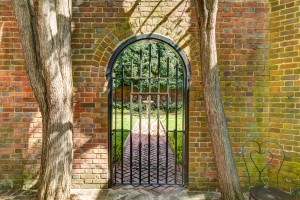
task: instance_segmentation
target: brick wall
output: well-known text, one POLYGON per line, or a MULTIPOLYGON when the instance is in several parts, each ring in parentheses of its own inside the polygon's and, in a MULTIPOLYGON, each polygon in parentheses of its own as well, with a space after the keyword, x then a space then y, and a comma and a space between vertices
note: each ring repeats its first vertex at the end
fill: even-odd
MULTIPOLYGON (((268 118, 267 102, 268 92, 268 38, 269 36, 268 31, 269 19, 268 15, 269 7, 267 3, 260 1, 220 1, 216 33, 217 37, 218 59, 220 68, 221 90, 225 112, 227 120, 236 162, 241 179, 244 183, 245 174, 244 165, 241 161, 240 151, 242 146, 246 140, 266 137, 268 118)), ((197 132, 197 146, 198 146, 195 165, 197 165, 197 169, 193 175, 196 181, 192 182, 190 186, 206 190, 208 189, 213 190, 218 186, 217 175, 213 154, 211 151, 211 144, 204 113, 202 111, 198 126, 201 126, 201 132, 197 132)), ((198 105, 197 109, 204 110, 202 100, 198 105)), ((200 100, 204 99, 201 96, 200 100)))
POLYGON ((10 1, 1 1, 0 4, 0 180, 0 188, 5 187, 20 187, 24 183, 31 185, 28 180, 34 179, 39 167, 38 159, 40 155, 41 139, 41 120, 37 105, 25 72, 24 63, 18 30, 16 27, 15 19, 10 5, 10 1))
MULTIPOLYGON (((106 67, 111 55, 121 42, 132 36, 151 32, 167 36, 179 45, 184 51, 190 61, 192 78, 190 90, 190 112, 189 121, 190 125, 189 162, 189 187, 205 190, 216 190, 218 186, 217 176, 204 109, 199 58, 198 37, 193 4, 190 0, 181 1, 177 0, 160 1, 156 0, 99 1, 95 0, 85 1, 73 0, 72 43, 73 54, 74 106, 74 116, 75 120, 74 133, 75 148, 74 153, 73 188, 107 188, 108 174, 108 123, 107 83, 105 77, 106 67)), ((220 1, 218 17, 217 36, 222 95, 237 164, 240 175, 244 181, 244 169, 241 163, 240 148, 245 140, 251 138, 268 138, 269 125, 268 100, 269 94, 269 84, 272 85, 272 78, 269 74, 268 57, 269 49, 269 4, 263 0, 233 1, 220 1)), ((3 0, 0 4, 0 119, 0 188, 7 187, 32 187, 38 174, 41 143, 41 118, 26 75, 18 31, 9 1, 3 0)), ((294 81, 295 87, 298 81, 294 81)))
POLYGON ((154 32, 171 38, 182 46, 187 53, 190 61, 195 67, 192 73, 197 69, 197 64, 196 57, 192 57, 190 52, 192 44, 196 44, 196 29, 190 28, 192 14, 189 1, 135 1, 119 1, 107 2, 91 1, 82 3, 80 2, 74 2, 73 14, 74 18, 73 48, 74 52, 73 62, 74 66, 74 84, 77 90, 75 99, 78 111, 76 116, 78 129, 75 144, 80 143, 75 160, 74 187, 106 187, 107 178, 107 128, 108 124, 107 107, 107 83, 105 77, 106 67, 111 55, 121 42, 132 36, 145 33, 154 32), (102 149, 97 159, 89 157, 94 155, 97 150, 102 149), (85 147, 82 137, 89 139, 85 147), (96 136, 99 140, 98 146, 94 140, 96 136), (86 158, 80 153, 85 151, 86 158), (96 159, 99 164, 92 164, 96 159), (99 170, 92 174, 92 169, 99 170), (99 186, 97 182, 101 182, 99 186))
POLYGON ((220 68, 221 86, 221 90, 225 112, 227 120, 237 167, 244 187, 246 181, 244 164, 241 158, 241 148, 246 140, 255 140, 268 137, 268 104, 269 82, 269 66, 268 62, 269 48, 269 4, 264 1, 235 1, 233 4, 228 1, 220 1, 219 16, 217 23, 217 38, 218 56, 220 68))
POLYGON ((270 39, 271 44, 270 49, 270 122, 270 132, 269 137, 282 145, 287 153, 287 160, 283 167, 281 179, 281 185, 287 190, 296 187, 300 187, 300 123, 300 116, 299 112, 300 106, 300 30, 300 0, 271 0, 270 3, 271 6, 270 39))

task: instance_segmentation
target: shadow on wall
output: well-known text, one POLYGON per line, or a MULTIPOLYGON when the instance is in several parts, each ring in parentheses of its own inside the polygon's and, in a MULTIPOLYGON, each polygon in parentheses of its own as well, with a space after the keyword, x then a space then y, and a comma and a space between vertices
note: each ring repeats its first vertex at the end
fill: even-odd
MULTIPOLYGON (((73 44, 73 66, 75 94, 74 103, 74 153, 73 176, 73 188, 108 188, 108 126, 107 92, 105 89, 105 68, 99 69, 99 63, 95 66, 82 64, 80 56, 77 62, 77 56, 82 54, 81 49, 85 44, 81 46, 77 46, 73 44), (91 72, 92 73, 84 73, 83 70, 91 72), (86 186, 82 185, 89 184, 86 186)), ((126 19, 131 16, 141 0, 137 0, 133 5, 131 9, 127 12, 119 6, 117 6, 118 13, 108 13, 115 10, 115 5, 122 5, 122 1, 111 2, 107 1, 100 2, 96 1, 92 2, 74 2, 73 7, 76 13, 73 14, 73 27, 74 25, 73 41, 82 40, 84 44, 85 40, 82 37, 81 33, 85 31, 80 22, 82 14, 81 11, 85 9, 89 11, 90 7, 95 13, 91 29, 96 38, 104 38, 111 31, 112 27, 122 26, 128 23, 126 19), (117 24, 114 20, 121 20, 117 24), (120 15, 122 17, 114 18, 120 15)), ((96 49, 92 47, 90 55, 85 55, 85 57, 93 56, 96 49)), ((94 40, 94 47, 98 47, 98 42, 94 40)), ((85 59, 89 64, 92 60, 85 59)), ((86 45, 92 45, 87 43, 86 45)), ((132 31, 130 34, 133 35, 132 31)))
MULTIPOLYGON (((171 38, 181 46, 185 50, 187 55, 196 55, 190 60, 197 66, 198 50, 191 50, 191 44, 197 45, 195 29, 190 30, 191 15, 190 1, 184 1, 177 2, 150 1, 130 1, 98 2, 79 2, 74 4, 74 10, 79 11, 82 9, 95 11, 100 10, 105 13, 95 13, 95 17, 91 21, 95 22, 88 25, 93 27, 92 34, 92 38, 99 38, 95 43, 95 49, 91 49, 92 53, 92 59, 85 64, 79 56, 85 53, 84 58, 90 57, 89 52, 80 51, 82 46, 77 46, 73 48, 74 56, 74 84, 76 89, 75 96, 75 130, 74 173, 73 186, 78 187, 86 181, 79 178, 81 174, 95 169, 100 169, 100 187, 108 183, 108 164, 107 160, 108 148, 108 124, 107 83, 105 77, 106 67, 113 52, 122 42, 131 37, 139 34, 148 33, 155 33, 164 35, 171 38), (90 163, 94 161, 99 163, 90 163), (96 90, 96 94, 92 93, 96 90), (88 92, 89 94, 83 95, 88 92)), ((85 21, 80 18, 85 15, 80 13, 73 15, 74 26, 76 27, 73 37, 73 41, 79 41, 83 36, 84 30, 80 29, 80 21, 85 21)), ((95 180, 85 180, 92 183, 95 180)), ((96 176, 89 176, 93 178, 99 178, 96 176)))
POLYGON ((40 149, 40 129, 39 124, 41 121, 35 99, 31 91, 31 87, 27 79, 25 70, 20 41, 12 9, 9 1, 4 0, 0 2, 0 9, 1 13, 0 18, 0 91, 0 189, 7 188, 21 188, 26 185, 34 186, 34 182, 28 181, 36 179, 38 172, 38 166, 39 152, 35 150, 40 149))
MULTIPOLYGON (((80 185, 90 181, 80 179, 80 173, 89 173, 90 169, 94 170, 101 169, 100 176, 101 185, 107 183, 108 179, 107 175, 108 171, 107 160, 108 147, 107 85, 105 78, 106 66, 115 48, 128 38, 138 34, 151 33, 161 34, 171 38, 175 42, 185 51, 190 60, 192 68, 193 81, 191 82, 190 103, 190 173, 191 187, 214 190, 218 188, 217 174, 210 143, 205 116, 202 96, 197 29, 195 22, 195 16, 193 5, 188 1, 136 1, 132 0, 124 1, 92 1, 88 2, 78 1, 75 5, 78 10, 78 15, 74 17, 76 27, 73 40, 85 42, 89 49, 82 50, 85 46, 74 47, 74 84, 76 89, 75 100, 75 152, 74 169, 77 179, 74 183, 80 185), (99 39, 91 45, 87 36, 99 39), (93 21, 84 23, 85 19, 93 21), (94 160, 99 163, 88 163, 94 160), (79 12, 87 10, 86 14, 79 12), (88 93, 85 97, 82 93, 88 93)), ((229 125, 229 130, 233 136, 237 136, 233 146, 236 158, 240 158, 238 154, 241 145, 240 138, 251 137, 258 137, 267 135, 265 128, 265 112, 268 106, 264 101, 268 91, 268 70, 266 61, 268 58, 263 56, 268 55, 266 28, 264 20, 254 20, 263 18, 257 12, 263 13, 262 8, 244 8, 248 12, 240 12, 234 17, 227 18, 228 14, 235 15, 234 11, 224 3, 219 11, 225 15, 220 15, 218 42, 220 72, 224 72, 221 81, 225 107, 229 125), (259 22, 263 27, 253 27, 259 22), (233 33, 237 36, 233 41, 233 33)), ((239 168, 243 168, 238 160, 239 168)))
POLYGON ((1 13, 0 20, 0 41, 1 45, 0 50, 0 92, 0 134, 0 188, 30 188, 34 187, 38 175, 41 144, 41 118, 36 101, 32 93, 31 87, 26 75, 20 41, 17 27, 11 6, 9 1, 1 1, 0 6, 1 13))
MULTIPOLYGON (((31 85, 27 77, 20 39, 19 33, 10 1, 5 0, 0 2, 0 9, 1 13, 0 20, 0 38, 1 42, 0 51, 0 128, 0 189, 22 188, 27 189, 32 188, 36 188, 40 167, 40 163, 42 144, 42 120, 38 105, 32 91, 31 85)), ((57 125, 62 130, 68 131, 71 125, 67 124, 57 125)), ((58 149, 57 159, 61 157, 58 153, 64 153, 64 151, 59 151, 59 146, 58 149)), ((59 130, 56 135, 62 135, 59 130)))
MULTIPOLYGON (((85 9, 88 4, 96 10, 108 9, 105 16, 95 12, 94 34, 100 40, 95 42, 97 49, 93 49, 91 60, 87 52, 84 59, 93 65, 82 62, 78 66, 75 59, 81 52, 73 47, 75 97, 74 106, 74 162, 73 185, 86 184, 90 187, 94 187, 89 184, 100 184, 99 187, 107 187, 108 177, 108 165, 107 161, 108 147, 107 85, 105 78, 106 66, 113 51, 120 43, 129 37, 144 33, 156 33, 171 37, 176 42, 186 51, 187 55, 198 55, 196 50, 192 53, 191 47, 197 36, 195 31, 190 30, 190 18, 185 16, 191 12, 190 1, 181 1, 177 3, 160 1, 154 2, 139 1, 119 1, 111 2, 105 1, 85 2, 79 1, 74 3, 74 7, 81 11, 85 9), (89 174, 96 174, 91 183, 79 176, 84 173, 89 174), (77 73, 77 67, 87 67, 92 73, 77 73), (82 93, 95 93, 90 103, 82 93), (108 11, 117 7, 118 11, 114 13, 108 11), (99 34, 97 26, 102 27, 99 34), (101 20, 99 24, 96 19, 101 20), (162 3, 166 7, 161 7, 162 3)), ((0 105, 0 180, 0 188, 35 188, 39 172, 42 141, 42 122, 40 113, 25 71, 24 62, 17 26, 9 0, 0 2, 1 15, 0 25, 1 55, 0 86, 1 90, 0 97, 3 101, 0 105)), ((76 39, 76 33, 84 32, 84 28, 75 28, 72 45, 76 39)), ((75 16, 74 20, 80 20, 74 22, 75 27, 79 24, 81 19, 75 16)), ((190 60, 195 65, 197 65, 197 56, 190 60)), ((90 39, 86 43, 90 46, 90 39)))

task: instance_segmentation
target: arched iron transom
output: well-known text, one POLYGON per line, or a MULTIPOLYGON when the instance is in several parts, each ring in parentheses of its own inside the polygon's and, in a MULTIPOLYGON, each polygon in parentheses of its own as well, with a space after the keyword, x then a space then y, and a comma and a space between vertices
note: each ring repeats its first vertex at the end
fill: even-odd
POLYGON ((122 43, 112 56, 107 71, 107 78, 109 82, 109 143, 110 185, 122 184, 141 185, 165 184, 173 185, 183 185, 187 184, 188 154, 187 150, 188 140, 188 91, 190 71, 187 59, 179 47, 170 40, 164 37, 151 34, 153 35, 143 35, 132 38, 122 43))

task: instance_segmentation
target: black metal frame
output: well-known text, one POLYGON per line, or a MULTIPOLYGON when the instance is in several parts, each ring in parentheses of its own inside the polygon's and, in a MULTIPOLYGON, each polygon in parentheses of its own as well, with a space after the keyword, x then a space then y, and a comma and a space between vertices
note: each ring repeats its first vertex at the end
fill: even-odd
POLYGON ((243 144, 242 151, 241 151, 243 159, 246 169, 248 177, 249 191, 249 200, 256 200, 260 199, 269 200, 277 200, 281 199, 290 200, 294 200, 295 198, 294 196, 287 193, 281 190, 279 184, 279 174, 284 162, 286 158, 285 152, 282 146, 275 142, 271 141, 266 141, 260 142, 251 140, 243 144), (271 151, 267 150, 269 148, 274 148, 275 146, 279 149, 282 159, 277 159, 281 162, 275 165, 279 166, 276 174, 277 188, 269 187, 264 181, 262 177, 264 172, 267 168, 272 163, 274 156, 271 151), (249 153, 249 157, 254 167, 258 173, 258 180, 260 184, 255 186, 251 186, 251 178, 245 154, 249 153), (254 154, 260 154, 258 155, 268 154, 269 158, 265 161, 263 166, 258 166, 254 158, 254 154), (253 150, 245 151, 249 144, 256 145, 256 149, 252 146, 250 147, 255 149, 253 150))
MULTIPOLYGON (((191 79, 190 66, 187 58, 182 49, 170 39, 160 35, 154 34, 145 34, 130 38, 121 44, 115 51, 112 55, 108 64, 106 72, 106 77, 109 84, 108 85, 108 133, 109 153, 108 157, 109 171, 109 187, 111 187, 113 182, 112 147, 112 140, 111 136, 112 128, 112 101, 113 97, 112 96, 113 92, 112 79, 112 73, 115 62, 122 51, 128 46, 136 42, 143 40, 153 40, 161 42, 166 44, 173 48, 178 54, 181 60, 184 65, 184 85, 183 96, 184 104, 183 109, 184 115, 183 119, 184 119, 185 132, 186 132, 185 136, 183 139, 184 146, 183 144, 183 174, 182 185, 187 185, 188 181, 188 136, 189 124, 188 120, 189 110, 189 84, 191 79)), ((123 131, 123 119, 121 122, 123 131)), ((130 160, 130 166, 132 166, 132 160, 130 160)), ((124 87, 124 80, 122 83, 122 87, 124 87)), ((132 95, 130 98, 130 102, 132 102, 132 95)), ((175 95, 178 96, 178 90, 175 95)), ((178 69, 176 69, 176 73, 178 73, 178 69)), ((166 182, 168 178, 166 174, 166 182)), ((124 67, 122 70, 124 74, 124 67)), ((159 140, 159 133, 157 136, 159 140)), ((130 145, 132 142, 130 139, 130 145)), ((177 120, 177 117, 174 118, 177 120)), ((132 123, 130 126, 132 127, 132 123)), ((176 184, 176 177, 175 182, 176 184)), ((175 163, 176 166, 176 160, 175 163)))
POLYGON ((251 186, 251 176, 249 172, 248 165, 246 161, 246 157, 245 154, 247 154, 246 148, 248 144, 256 144, 258 150, 255 149, 249 152, 248 151, 250 159, 258 173, 258 176, 259 182, 264 183, 262 184, 266 185, 264 181, 262 179, 262 175, 264 171, 271 163, 274 157, 274 156, 271 152, 267 150, 263 150, 262 146, 266 145, 267 144, 275 145, 281 150, 282 158, 281 163, 280 161, 279 167, 277 171, 276 177, 277 189, 279 189, 279 174, 285 159, 286 158, 284 149, 277 143, 275 142, 269 141, 259 142, 252 140, 245 142, 244 144, 241 151, 243 160, 245 165, 248 177, 248 179, 249 189, 251 186), (270 158, 266 163, 262 169, 261 169, 257 166, 253 156, 254 152, 255 153, 262 155, 268 153, 270 157, 270 158))

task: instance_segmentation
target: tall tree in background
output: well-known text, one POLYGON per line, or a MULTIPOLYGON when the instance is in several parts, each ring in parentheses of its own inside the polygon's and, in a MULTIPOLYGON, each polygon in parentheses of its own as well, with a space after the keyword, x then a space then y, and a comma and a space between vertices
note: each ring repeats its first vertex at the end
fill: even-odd
POLYGON ((72 164, 73 156, 72 152, 73 148, 73 123, 72 92, 73 84, 72 79, 71 56, 71 16, 72 0, 38 0, 38 17, 35 13, 33 0, 11 0, 18 25, 23 49, 26 68, 27 73, 30 81, 42 115, 43 131, 43 138, 38 199, 41 200, 66 200, 70 198, 71 176, 72 164))
POLYGON ((242 200, 243 198, 239 179, 233 157, 229 135, 221 99, 219 79, 218 74, 217 57, 215 33, 218 4, 218 0, 195 0, 196 6, 197 21, 199 29, 199 33, 201 54, 202 87, 203 85, 205 106, 209 129, 211 136, 212 144, 219 176, 219 179, 222 196, 225 200, 242 200))

